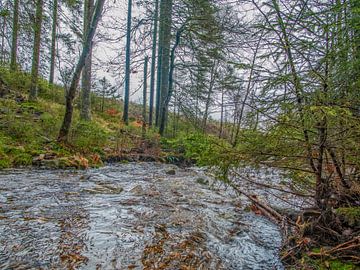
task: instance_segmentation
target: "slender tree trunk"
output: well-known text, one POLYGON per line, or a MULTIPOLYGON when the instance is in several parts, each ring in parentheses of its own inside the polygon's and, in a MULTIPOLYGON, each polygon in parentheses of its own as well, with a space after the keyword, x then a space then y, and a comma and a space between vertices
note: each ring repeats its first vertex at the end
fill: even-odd
POLYGON ((3 16, 3 25, 2 30, 1 47, 1 60, 0 58, 1 63, 5 63, 6 62, 5 51, 5 37, 6 33, 5 35, 6 23, 6 16, 3 16))
POLYGON ((18 40, 19 20, 19 4, 20 0, 14 0, 14 5, 13 20, 12 39, 11 54, 10 69, 14 71, 16 70, 17 64, 17 54, 18 40))
MULTIPOLYGON (((173 92, 173 76, 175 68, 175 55, 176 49, 178 46, 180 42, 181 35, 184 29, 185 25, 184 25, 177 31, 176 36, 176 40, 174 45, 171 51, 170 62, 170 69, 168 73, 168 90, 164 95, 164 99, 162 107, 161 118, 159 133, 163 136, 165 131, 167 119, 168 109, 169 105, 173 92)), ((170 11, 171 13, 171 8, 170 11)))
POLYGON ((153 24, 153 33, 152 50, 151 71, 150 86, 150 90, 149 111, 149 127, 151 127, 153 123, 153 119, 154 101, 155 83, 156 63, 156 56, 157 42, 158 22, 158 20, 159 0, 155 0, 155 6, 153 24))
MULTIPOLYGON (((173 93, 174 97, 174 101, 173 116, 173 137, 175 137, 176 133, 177 115, 176 115, 178 100, 178 98, 176 86, 175 84, 173 87, 174 91, 173 89, 174 95, 173 93)), ((174 71, 174 76, 176 81, 176 75, 174 71)))
MULTIPOLYGON (((80 119, 87 121, 91 120, 91 101, 92 69, 92 48, 93 46, 91 42, 89 52, 86 58, 84 67, 82 73, 81 102, 81 106, 80 119)), ((83 42, 86 42, 86 34, 90 26, 92 13, 93 13, 94 4, 94 0, 86 0, 84 3, 84 11, 83 42)))
POLYGON ((225 90, 221 89, 221 108, 220 123, 219 138, 222 138, 223 134, 223 128, 224 112, 224 91, 225 90))
POLYGON ((92 18, 91 22, 90 27, 86 36, 86 41, 83 45, 83 49, 75 69, 71 82, 70 86, 67 92, 66 99, 66 109, 63 121, 61 128, 59 132, 58 141, 61 142, 65 142, 68 140, 68 136, 72 120, 73 110, 73 102, 79 82, 82 70, 85 64, 86 58, 89 53, 91 46, 92 41, 94 37, 99 20, 100 20, 105 0, 97 0, 94 12, 92 18))
POLYGON ((53 3, 53 10, 52 15, 53 19, 52 26, 52 32, 51 49, 50 68, 50 72, 49 83, 52 84, 54 83, 55 62, 56 52, 56 44, 57 26, 58 6, 58 0, 54 0, 53 3))
POLYGON ((41 35, 42 26, 43 6, 43 0, 37 0, 36 11, 35 19, 34 32, 33 58, 32 59, 31 80, 30 92, 29 99, 33 101, 37 99, 38 93, 38 81, 39 65, 40 57, 41 35))
POLYGON ((144 62, 144 74, 143 81, 144 79, 143 86, 143 108, 142 115, 143 113, 142 134, 143 138, 145 138, 146 132, 146 125, 147 119, 146 115, 147 105, 147 81, 148 63, 149 59, 146 55, 144 62))
POLYGON ((206 132, 206 128, 209 115, 209 111, 211 100, 211 96, 213 92, 214 82, 215 84, 215 79, 216 65, 217 65, 215 61, 214 62, 211 69, 210 83, 208 91, 208 93, 206 101, 205 110, 203 120, 202 128, 204 133, 206 132))
POLYGON ((126 50, 126 54, 125 75, 125 84, 124 99, 124 103, 123 120, 126 125, 128 125, 129 121, 129 107, 130 87, 130 64, 131 58, 130 60, 131 48, 131 31, 132 11, 132 0, 128 0, 128 8, 127 27, 127 31, 126 50))
POLYGON ((164 7, 165 0, 160 0, 160 5, 159 36, 158 46, 157 63, 157 76, 156 81, 157 79, 156 88, 156 96, 155 117, 155 121, 156 127, 158 127, 160 122, 160 116, 161 98, 162 76, 163 76, 162 72, 163 70, 162 65, 164 46, 164 28, 165 20, 164 7))

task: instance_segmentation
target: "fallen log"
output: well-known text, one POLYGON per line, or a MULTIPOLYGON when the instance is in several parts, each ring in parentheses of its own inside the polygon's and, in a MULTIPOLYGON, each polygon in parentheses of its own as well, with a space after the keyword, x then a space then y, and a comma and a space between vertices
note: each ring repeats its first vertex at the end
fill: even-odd
POLYGON ((229 181, 229 186, 233 188, 238 194, 243 195, 249 199, 253 204, 257 206, 264 215, 275 222, 276 223, 280 224, 284 224, 284 221, 289 224, 296 226, 296 223, 292 221, 287 217, 283 215, 282 215, 271 207, 262 202, 254 195, 250 195, 240 189, 237 185, 232 182, 229 181))

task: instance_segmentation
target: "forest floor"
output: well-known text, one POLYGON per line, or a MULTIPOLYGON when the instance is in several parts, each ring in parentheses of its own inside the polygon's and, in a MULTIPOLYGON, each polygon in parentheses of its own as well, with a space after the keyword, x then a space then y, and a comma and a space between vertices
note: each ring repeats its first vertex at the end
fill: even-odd
MULTIPOLYGON (((130 107, 132 118, 129 126, 123 125, 121 121, 121 111, 120 102, 112 99, 105 99, 102 105, 102 99, 93 94, 92 98, 93 108, 91 121, 81 121, 79 115, 79 111, 75 110, 72 127, 69 138, 69 142, 65 144, 58 143, 57 138, 64 113, 64 89, 56 86, 52 87, 42 80, 39 85, 39 99, 35 102, 28 102, 27 97, 27 91, 30 81, 29 76, 23 72, 11 73, 5 69, 1 69, 0 75, 0 169, 15 167, 24 167, 33 166, 51 168, 82 168, 102 166, 104 162, 111 161, 162 161, 166 160, 166 155, 161 151, 160 138, 155 132, 148 130, 143 137, 142 131, 141 110, 135 103, 130 107)), ((79 107, 78 98, 75 107, 79 107)))

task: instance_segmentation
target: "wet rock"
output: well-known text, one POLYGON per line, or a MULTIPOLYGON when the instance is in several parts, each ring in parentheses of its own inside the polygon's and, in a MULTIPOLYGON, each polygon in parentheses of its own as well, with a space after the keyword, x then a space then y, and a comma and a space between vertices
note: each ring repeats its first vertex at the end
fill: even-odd
POLYGON ((47 160, 44 159, 44 160, 37 161, 39 162, 39 166, 47 168, 54 169, 59 168, 60 163, 59 159, 47 160))
POLYGON ((90 179, 91 177, 91 175, 84 175, 80 176, 79 180, 84 181, 86 181, 90 179))
POLYGON ((196 182, 202 185, 208 185, 209 183, 209 181, 208 180, 201 177, 200 177, 196 179, 196 182))
POLYGON ((44 161, 45 156, 44 154, 40 154, 39 156, 33 158, 32 163, 33 165, 37 166, 41 166, 43 159, 44 161))
POLYGON ((138 185, 136 186, 129 191, 132 193, 132 194, 140 196, 144 194, 144 191, 141 185, 138 185))
POLYGON ((115 185, 111 184, 99 184, 94 187, 95 188, 88 189, 84 189, 84 191, 93 194, 120 194, 123 190, 124 189, 120 186, 115 185))
POLYGON ((169 175, 175 175, 176 173, 177 172, 173 169, 171 169, 167 171, 166 174, 169 175))

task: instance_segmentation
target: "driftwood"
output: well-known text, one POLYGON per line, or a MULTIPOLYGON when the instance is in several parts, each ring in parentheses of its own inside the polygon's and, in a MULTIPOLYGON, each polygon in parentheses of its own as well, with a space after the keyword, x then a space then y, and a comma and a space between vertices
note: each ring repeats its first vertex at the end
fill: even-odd
POLYGON ((270 206, 261 201, 254 195, 250 195, 243 191, 235 184, 231 182, 229 183, 228 183, 238 194, 243 195, 249 199, 261 212, 264 216, 268 217, 268 218, 276 223, 280 224, 284 226, 285 224, 283 223, 286 223, 297 226, 295 225, 297 224, 287 218, 286 216, 282 215, 270 206))

